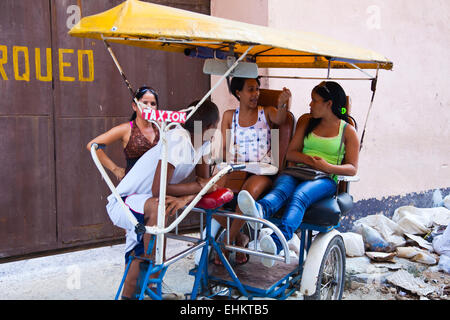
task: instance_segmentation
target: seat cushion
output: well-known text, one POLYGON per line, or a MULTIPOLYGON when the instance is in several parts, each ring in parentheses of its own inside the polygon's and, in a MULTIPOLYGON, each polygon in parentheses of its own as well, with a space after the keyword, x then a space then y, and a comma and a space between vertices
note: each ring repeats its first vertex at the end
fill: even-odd
POLYGON ((232 190, 228 188, 220 188, 213 192, 205 195, 203 196, 196 206, 197 208, 206 209, 215 209, 219 208, 232 200, 234 195, 232 190))
POLYGON ((308 224, 316 225, 321 226, 334 226, 338 224, 340 219, 341 215, 346 213, 352 208, 353 204, 352 197, 347 193, 340 193, 337 197, 327 198, 320 201, 310 206, 306 211, 302 222, 308 224))
POLYGON ((345 192, 341 193, 337 196, 337 201, 339 205, 341 212, 342 215, 346 214, 346 213, 352 209, 354 204, 353 201, 353 197, 349 194, 345 192))

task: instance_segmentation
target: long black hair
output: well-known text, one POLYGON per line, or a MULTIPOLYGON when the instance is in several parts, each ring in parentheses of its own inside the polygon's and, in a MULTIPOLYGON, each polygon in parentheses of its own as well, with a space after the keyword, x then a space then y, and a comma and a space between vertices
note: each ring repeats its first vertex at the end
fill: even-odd
MULTIPOLYGON (((354 122, 356 128, 357 128, 356 121, 350 116, 349 116, 347 108, 345 108, 347 103, 347 99, 346 94, 344 90, 337 82, 329 81, 324 81, 312 89, 312 92, 317 94, 323 98, 325 102, 332 100, 331 112, 339 118, 351 124, 350 119, 354 122)), ((322 118, 314 119, 316 118, 311 118, 306 128, 304 136, 306 138, 319 124, 322 118)))
MULTIPOLYGON (((194 126, 196 121, 200 121, 202 124, 202 132, 207 128, 215 124, 219 121, 220 116, 218 106, 209 99, 204 101, 196 111, 182 126, 192 134, 194 133, 194 126)), ((200 100, 190 103, 188 107, 192 106, 196 106, 200 100)))
MULTIPOLYGON (((155 97, 157 108, 158 110, 159 108, 159 99, 158 94, 156 90, 152 88, 147 86, 142 86, 144 87, 141 87, 135 92, 134 97, 138 102, 147 92, 151 93, 155 97)), ((131 116, 129 121, 133 121, 136 119, 137 115, 138 114, 134 111, 132 115, 131 116)), ((134 103, 134 99, 133 98, 132 103, 134 103)))

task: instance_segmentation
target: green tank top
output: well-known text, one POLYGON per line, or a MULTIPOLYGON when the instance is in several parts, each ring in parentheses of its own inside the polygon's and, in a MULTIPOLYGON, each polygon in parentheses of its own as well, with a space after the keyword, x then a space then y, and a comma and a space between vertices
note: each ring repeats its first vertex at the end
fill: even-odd
MULTIPOLYGON (((339 155, 339 150, 341 143, 342 136, 345 126, 346 122, 342 119, 340 123, 339 134, 334 137, 322 137, 317 135, 312 132, 308 136, 304 138, 304 146, 302 152, 303 153, 310 156, 317 156, 322 158, 329 163, 334 165, 341 164, 343 160, 345 153, 345 144, 342 144, 341 150, 339 155)), ((332 178, 337 182, 336 176, 332 174, 332 178)))

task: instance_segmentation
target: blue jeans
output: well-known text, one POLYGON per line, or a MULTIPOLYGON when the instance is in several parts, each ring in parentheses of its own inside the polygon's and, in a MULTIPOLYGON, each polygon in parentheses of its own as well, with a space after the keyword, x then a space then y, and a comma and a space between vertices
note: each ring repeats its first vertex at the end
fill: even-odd
MULTIPOLYGON (((289 175, 281 174, 274 183, 274 188, 261 199, 257 201, 262 207, 265 219, 268 219, 285 205, 286 207, 279 228, 288 242, 292 238, 293 234, 301 224, 306 209, 312 204, 327 197, 331 197, 336 191, 337 186, 336 182, 328 178, 324 178, 316 180, 305 181, 299 180, 289 175)), ((272 237, 277 247, 277 254, 283 249, 281 243, 277 236, 273 232, 272 237)))

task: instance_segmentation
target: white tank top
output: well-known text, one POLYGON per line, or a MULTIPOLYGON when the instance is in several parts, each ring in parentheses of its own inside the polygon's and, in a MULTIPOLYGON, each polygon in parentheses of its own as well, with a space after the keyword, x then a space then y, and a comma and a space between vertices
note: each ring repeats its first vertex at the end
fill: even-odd
POLYGON ((239 108, 237 108, 233 116, 231 129, 230 152, 234 157, 233 162, 258 162, 271 163, 271 130, 267 122, 263 107, 259 106, 258 109, 258 120, 254 125, 247 127, 241 127, 239 124, 239 108))

